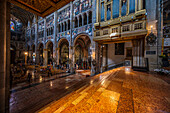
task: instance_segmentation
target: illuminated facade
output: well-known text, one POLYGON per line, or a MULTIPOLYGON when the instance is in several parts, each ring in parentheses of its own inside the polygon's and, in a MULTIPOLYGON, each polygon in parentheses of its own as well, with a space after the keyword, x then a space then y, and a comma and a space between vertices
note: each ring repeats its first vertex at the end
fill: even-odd
POLYGON ((117 65, 123 64, 127 65, 131 65, 133 69, 148 70, 148 69, 152 70, 158 66, 159 59, 157 55, 160 55, 160 49, 162 41, 160 37, 160 32, 158 31, 162 24, 163 23, 158 23, 159 19, 158 15, 156 15, 160 13, 157 9, 157 2, 154 0, 96 0, 96 23, 94 23, 94 36, 93 41, 97 42, 96 47, 96 60, 98 63, 97 67, 98 71, 102 71, 110 67, 117 65), (157 37, 159 37, 159 42, 157 40, 157 37), (149 5, 152 4, 152 7, 149 5), (159 46, 157 44, 159 43, 159 46))

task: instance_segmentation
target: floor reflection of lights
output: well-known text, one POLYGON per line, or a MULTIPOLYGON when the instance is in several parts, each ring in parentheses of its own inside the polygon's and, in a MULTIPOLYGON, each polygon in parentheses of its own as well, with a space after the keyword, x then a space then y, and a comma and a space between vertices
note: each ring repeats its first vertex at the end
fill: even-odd
POLYGON ((131 70, 129 67, 125 67, 125 73, 128 74, 132 71, 131 70))
POLYGON ((93 84, 93 80, 90 80, 90 84, 93 84))

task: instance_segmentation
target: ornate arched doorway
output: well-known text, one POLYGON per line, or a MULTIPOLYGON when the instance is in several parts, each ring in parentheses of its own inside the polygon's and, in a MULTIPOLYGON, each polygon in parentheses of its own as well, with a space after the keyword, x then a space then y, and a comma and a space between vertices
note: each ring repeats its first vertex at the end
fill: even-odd
POLYGON ((47 57, 48 61, 47 64, 52 64, 53 60, 53 43, 51 41, 47 43, 47 57))
POLYGON ((65 67, 68 67, 69 61, 69 43, 67 39, 64 38, 60 40, 59 43, 59 49, 60 47, 59 54, 60 58, 59 59, 59 63, 65 67))
POLYGON ((44 49, 43 45, 44 47, 43 43, 40 43, 39 46, 39 61, 40 65, 43 65, 43 47, 44 49))
POLYGON ((91 60, 90 49, 91 41, 88 35, 80 35, 76 37, 74 41, 74 60, 77 68, 80 69, 89 69, 91 66, 91 60))

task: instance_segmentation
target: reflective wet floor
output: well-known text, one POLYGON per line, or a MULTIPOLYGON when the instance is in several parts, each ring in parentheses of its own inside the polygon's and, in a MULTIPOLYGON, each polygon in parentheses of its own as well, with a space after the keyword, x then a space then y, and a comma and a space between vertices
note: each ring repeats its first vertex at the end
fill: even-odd
POLYGON ((66 77, 43 83, 39 85, 35 86, 19 91, 13 93, 11 100, 11 112, 27 112, 31 113, 35 112, 46 113, 76 113, 118 113, 120 112, 125 113, 129 112, 130 113, 166 113, 170 112, 170 85, 163 79, 154 75, 146 73, 133 71, 129 68, 122 67, 120 68, 114 69, 97 75, 93 77, 86 78, 85 76, 79 74, 71 75, 66 77))

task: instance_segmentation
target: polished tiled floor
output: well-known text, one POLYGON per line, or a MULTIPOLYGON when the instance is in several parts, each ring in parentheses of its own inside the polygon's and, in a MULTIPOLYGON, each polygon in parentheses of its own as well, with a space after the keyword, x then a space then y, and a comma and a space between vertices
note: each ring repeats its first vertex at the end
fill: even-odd
POLYGON ((154 75, 140 72, 133 72, 130 68, 126 68, 122 67, 109 71, 103 73, 92 77, 85 78, 85 76, 79 74, 73 75, 63 78, 58 79, 51 81, 42 83, 42 84, 19 91, 12 94, 11 103, 11 112, 27 112, 31 113, 36 111, 42 113, 75 113, 73 112, 82 113, 113 113, 120 112, 125 113, 129 112, 129 113, 133 112, 138 113, 166 113, 170 112, 170 84, 161 79, 154 75))
POLYGON ((54 101, 50 104, 46 106, 38 111, 36 112, 45 113, 53 113, 51 112, 58 113, 76 113, 74 112, 81 113, 117 113, 121 112, 124 113, 134 113, 132 112, 139 113, 166 113, 170 112, 170 85, 161 79, 157 78, 152 75, 140 72, 134 72, 128 68, 118 68, 98 75, 90 79, 90 84, 88 84, 73 92, 58 100, 54 101))

